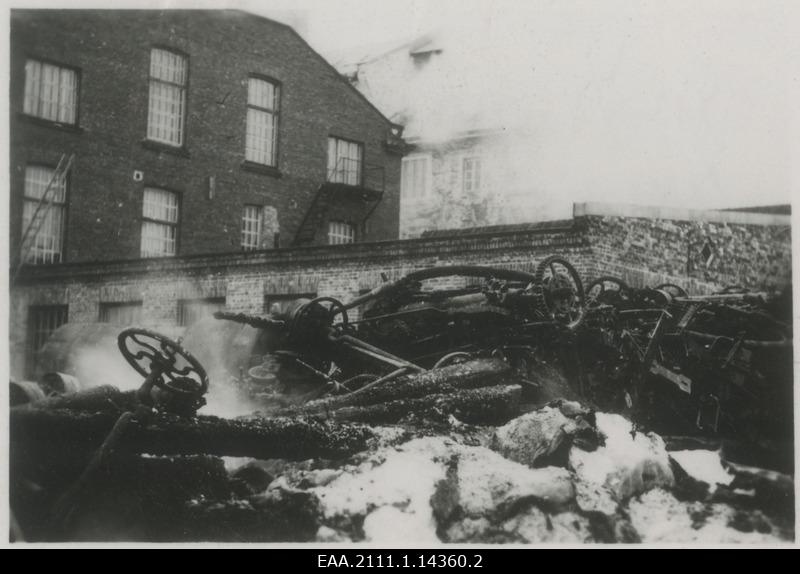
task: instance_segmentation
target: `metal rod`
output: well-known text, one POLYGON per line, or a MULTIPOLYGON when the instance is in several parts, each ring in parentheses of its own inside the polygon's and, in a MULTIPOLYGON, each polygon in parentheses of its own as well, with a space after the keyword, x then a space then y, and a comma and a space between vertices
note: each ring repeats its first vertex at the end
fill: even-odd
POLYGON ((348 394, 347 396, 351 397, 367 390, 394 379, 406 373, 410 369, 407 367, 401 367, 385 376, 367 384, 359 389, 348 394))
POLYGON ((419 372, 425 372, 426 369, 414 364, 371 345, 355 337, 348 335, 342 335, 338 337, 334 337, 334 341, 346 343, 351 349, 362 351, 372 356, 383 360, 398 367, 406 367, 419 372))

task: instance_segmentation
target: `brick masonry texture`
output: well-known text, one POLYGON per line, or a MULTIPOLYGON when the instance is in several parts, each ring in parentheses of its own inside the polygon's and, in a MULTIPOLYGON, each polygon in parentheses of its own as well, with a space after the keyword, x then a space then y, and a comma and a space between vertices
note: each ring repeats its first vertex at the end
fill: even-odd
POLYGON ((11 290, 11 338, 12 376, 22 376, 26 352, 28 314, 30 305, 69 304, 69 322, 89 323, 98 321, 100 304, 106 302, 143 301, 143 325, 170 333, 176 329, 178 300, 223 297, 228 311, 264 314, 266 296, 313 293, 333 296, 345 301, 381 284, 381 272, 393 280, 420 268, 460 264, 489 265, 532 272, 542 258, 556 253, 574 264, 585 283, 601 275, 616 275, 637 287, 669 282, 684 286, 693 294, 709 293, 727 285, 740 284, 753 289, 771 289, 786 286, 791 278, 790 225, 756 225, 582 214, 558 228, 475 235, 463 235, 335 246, 322 246, 106 263, 79 263, 26 267, 11 290), (707 268, 699 261, 689 273, 686 269, 691 246, 709 236, 714 242, 718 255, 707 268))
MULTIPOLYGON (((327 171, 327 137, 333 135, 364 142, 364 163, 383 166, 386 177, 385 195, 369 222, 363 241, 398 238, 400 157, 384 148, 392 125, 288 27, 257 16, 235 11, 155 11, 13 10, 11 21, 11 206, 11 253, 17 252, 20 235, 25 164, 56 165, 62 153, 77 155, 69 180, 65 262, 137 259, 139 255, 143 189, 146 185, 170 189, 180 194, 179 255, 236 251, 240 244, 242 208, 247 203, 275 208, 282 245, 289 245, 327 171), (188 92, 185 146, 178 151, 145 145, 148 104, 149 53, 155 46, 180 51, 188 56, 188 92), (80 77, 78 130, 22 115, 26 57, 78 68, 80 77), (247 92, 247 79, 252 73, 275 79, 281 85, 277 173, 256 172, 244 165, 247 92), (209 177, 216 179, 214 198, 209 198, 209 177), (144 173, 142 182, 133 181, 134 169, 144 173)), ((343 211, 359 222, 365 207, 362 202, 343 199, 337 205, 339 219, 343 211)), ((324 221, 314 242, 327 241, 324 221)))

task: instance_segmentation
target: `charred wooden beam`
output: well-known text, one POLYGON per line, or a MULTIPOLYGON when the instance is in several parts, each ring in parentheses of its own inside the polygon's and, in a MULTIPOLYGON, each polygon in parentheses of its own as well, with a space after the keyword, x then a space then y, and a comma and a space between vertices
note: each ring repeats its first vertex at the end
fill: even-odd
POLYGON ((135 391, 128 391, 124 392, 111 385, 103 385, 82 391, 51 397, 31 403, 17 407, 23 409, 33 408, 42 409, 67 409, 79 411, 114 413, 118 415, 125 410, 130 410, 134 407, 136 402, 135 391))
MULTIPOLYGON (((300 460, 317 457, 336 458, 363 450, 373 434, 369 428, 359 425, 342 424, 310 418, 283 418, 231 420, 208 416, 186 419, 155 414, 147 424, 132 424, 118 441, 118 451, 163 455, 170 454, 204 454, 224 456, 245 456, 264 459, 277 458, 300 460)), ((72 451, 94 450, 102 443, 118 419, 115 414, 32 408, 22 409, 12 409, 10 420, 12 446, 44 456, 49 452, 66 448, 72 451)))
POLYGON ((517 385, 504 385, 504 386, 463 389, 447 394, 436 394, 415 398, 404 398, 372 405, 358 406, 347 406, 331 410, 326 414, 333 420, 340 421, 361 422, 375 424, 394 424, 412 413, 421 417, 432 416, 440 417, 451 415, 463 422, 471 424, 502 424, 519 414, 521 387, 517 385))
POLYGON ((345 407, 358 407, 394 401, 414 399, 436 394, 445 394, 467 389, 512 384, 516 382, 516 378, 511 367, 504 361, 497 359, 479 359, 436 369, 420 374, 405 375, 393 381, 387 382, 379 386, 348 394, 311 401, 303 406, 280 411, 280 414, 294 415, 306 413, 314 413, 339 409, 345 407))

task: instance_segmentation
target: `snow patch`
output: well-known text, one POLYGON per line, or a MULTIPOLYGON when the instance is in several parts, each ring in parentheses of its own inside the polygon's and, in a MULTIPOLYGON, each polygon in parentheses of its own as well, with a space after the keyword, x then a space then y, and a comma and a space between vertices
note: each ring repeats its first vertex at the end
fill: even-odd
POLYGON ((464 447, 459 460, 458 471, 459 495, 460 503, 466 515, 475 516, 490 513, 500 505, 525 497, 534 497, 552 504, 566 504, 574 498, 574 490, 570 474, 566 469, 555 467, 532 469, 527 466, 504 458, 498 454, 484 447, 464 447))
POLYGON ((327 517, 365 515, 364 530, 366 537, 371 541, 389 542, 393 540, 410 540, 412 535, 416 541, 437 541, 435 521, 430 503, 437 482, 445 478, 446 470, 442 461, 447 458, 452 442, 440 437, 429 437, 412 440, 398 447, 381 451, 357 467, 348 470, 325 486, 310 489, 318 496, 323 514, 327 517))
MULTIPOLYGON (((598 503, 607 510, 609 499, 601 492, 605 489, 615 501, 622 501, 634 495, 659 486, 673 486, 674 480, 663 438, 651 433, 645 434, 633 431, 632 423, 620 415, 603 413, 596 413, 596 423, 598 431, 605 439, 605 445, 592 452, 588 452, 576 447, 571 448, 569 456, 569 466, 575 471, 579 483, 578 492, 599 494, 598 503)), ((590 500, 591 496, 584 499, 590 500)))
POLYGON ((629 502, 628 511, 631 523, 639 534, 643 542, 648 543, 666 542, 673 543, 732 544, 769 544, 788 542, 774 533, 742 532, 733 528, 729 524, 737 511, 726 504, 705 505, 698 502, 683 503, 679 501, 670 493, 662 489, 654 489, 629 502), (702 517, 695 521, 691 516, 698 512, 702 517))
POLYGON ((735 477, 722 466, 720 451, 697 450, 670 451, 670 456, 676 460, 681 467, 686 471, 688 475, 695 479, 706 483, 710 485, 710 492, 713 493, 716 489, 717 485, 730 485, 735 477))

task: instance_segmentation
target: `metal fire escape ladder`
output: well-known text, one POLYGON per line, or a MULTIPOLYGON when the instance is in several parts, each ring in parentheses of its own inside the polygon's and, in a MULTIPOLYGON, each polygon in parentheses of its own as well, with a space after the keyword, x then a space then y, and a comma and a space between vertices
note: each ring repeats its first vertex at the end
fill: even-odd
POLYGON ((321 224, 323 219, 331 204, 332 193, 323 182, 318 188, 313 200, 300 225, 296 234, 293 244, 296 245, 311 243, 314 239, 317 230, 321 224))
POLYGON ((11 282, 13 283, 26 260, 33 246, 32 239, 36 237, 42 226, 53 204, 53 195, 56 182, 62 182, 71 168, 75 158, 75 154, 72 154, 67 158, 66 154, 62 154, 50 180, 37 204, 31 219, 22 235, 20 254, 12 274, 12 278, 11 282))
POLYGON ((296 246, 312 243, 325 217, 336 198, 356 199, 367 205, 372 203, 369 209, 365 208, 360 219, 360 231, 363 232, 366 222, 382 199, 385 185, 385 174, 382 166, 374 166, 362 164, 361 160, 355 160, 348 158, 340 158, 334 167, 328 170, 326 181, 320 184, 312 201, 296 233, 293 243, 296 246), (379 170, 378 174, 373 173, 375 169, 379 170))

